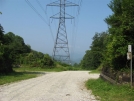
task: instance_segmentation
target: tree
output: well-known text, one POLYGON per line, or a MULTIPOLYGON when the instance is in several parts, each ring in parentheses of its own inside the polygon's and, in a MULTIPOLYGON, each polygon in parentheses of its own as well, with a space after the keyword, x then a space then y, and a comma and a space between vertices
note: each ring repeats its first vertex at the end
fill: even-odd
POLYGON ((86 53, 83 58, 83 59, 80 64, 81 64, 82 68, 85 69, 94 69, 98 68, 101 63, 103 59, 103 54, 105 51, 107 42, 108 34, 105 32, 101 32, 103 33, 97 33, 94 35, 92 43, 90 47, 90 50, 86 51, 86 53))
POLYGON ((84 69, 93 69, 92 57, 92 53, 91 50, 87 50, 86 53, 80 63, 81 67, 84 69))
POLYGON ((48 54, 45 54, 43 58, 43 62, 42 60, 44 66, 49 67, 50 67, 54 66, 54 62, 48 54))
POLYGON ((0 24, 0 44, 2 44, 4 39, 3 37, 4 35, 4 31, 2 26, 0 24))
POLYGON ((23 58, 23 54, 28 53, 31 51, 31 47, 28 45, 26 45, 22 37, 19 36, 14 34, 15 33, 10 32, 6 34, 4 34, 3 28, 4 27, 0 26, 0 73, 7 73, 12 72, 12 69, 13 65, 17 65, 21 63, 23 58))
POLYGON ((5 34, 4 33, 3 27, 0 24, 0 73, 4 73, 6 74, 12 72, 13 70, 12 71, 13 66, 17 66, 21 64, 26 64, 31 66, 32 67, 51 67, 51 69, 54 65, 54 62, 48 54, 44 54, 31 49, 30 45, 26 45, 23 38, 11 32, 9 32, 5 34))
POLYGON ((75 67, 79 67, 79 64, 78 63, 74 63, 73 67, 74 66, 75 67))
POLYGON ((12 64, 13 62, 11 57, 13 57, 10 55, 11 49, 6 45, 4 45, 4 31, 2 26, 0 24, 0 73, 7 73, 12 72, 12 64))
POLYGON ((108 6, 113 12, 113 14, 106 18, 105 21, 109 26, 109 29, 108 29, 110 37, 110 40, 107 46, 107 50, 105 55, 103 63, 105 67, 111 67, 117 70, 121 69, 126 67, 126 61, 127 46, 130 44, 134 44, 134 26, 134 10, 133 12, 134 6, 134 1, 132 0, 112 0, 108 6))

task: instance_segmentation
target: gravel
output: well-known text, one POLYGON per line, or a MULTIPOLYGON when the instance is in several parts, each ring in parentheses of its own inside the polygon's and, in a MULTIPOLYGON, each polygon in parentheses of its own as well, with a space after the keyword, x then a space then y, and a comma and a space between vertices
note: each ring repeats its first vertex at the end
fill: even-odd
POLYGON ((58 72, 44 73, 43 75, 33 79, 25 80, 18 82, 6 85, 4 85, 0 86, 0 101, 97 101, 95 98, 94 94, 93 96, 91 90, 87 90, 85 87, 85 81, 91 78, 93 78, 95 79, 99 77, 99 74, 89 74, 88 71, 66 71, 64 72, 58 72))

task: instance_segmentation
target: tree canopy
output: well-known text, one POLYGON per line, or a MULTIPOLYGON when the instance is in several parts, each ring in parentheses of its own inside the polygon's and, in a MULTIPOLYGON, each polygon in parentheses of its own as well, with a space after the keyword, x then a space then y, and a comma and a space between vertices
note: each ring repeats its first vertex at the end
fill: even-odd
POLYGON ((126 67, 126 63, 127 59, 126 58, 127 48, 129 44, 134 44, 134 13, 133 8, 134 10, 134 1, 132 0, 112 0, 108 6, 113 12, 113 14, 106 18, 105 21, 109 26, 109 29, 108 29, 110 36, 111 42, 110 40, 107 46, 107 49, 105 57, 104 66, 108 66, 107 65, 115 69, 121 69, 126 67))
POLYGON ((9 32, 5 34, 4 35, 4 30, 2 26, 0 24, 0 73, 8 73, 14 71, 12 70, 13 66, 17 66, 22 64, 26 64, 32 67, 43 67, 41 68, 47 67, 51 67, 51 69, 54 65, 54 62, 48 54, 44 54, 31 49, 30 45, 26 45, 23 38, 11 32, 9 32))
MULTIPOLYGON (((111 10, 113 13, 106 18, 105 21, 108 25, 108 31, 106 34, 100 33, 102 34, 95 34, 94 38, 93 36, 93 41, 90 47, 90 50, 86 51, 86 53, 81 62, 81 66, 84 68, 96 68, 100 66, 100 65, 104 67, 112 68, 116 70, 119 70, 123 68, 126 68, 127 59, 126 56, 128 48, 127 48, 130 43, 133 47, 134 45, 134 9, 134 0, 111 0, 111 1, 108 5, 108 6, 111 10)), ((133 48, 134 50, 134 47, 133 48)))
POLYGON ((103 33, 97 33, 94 35, 92 43, 90 47, 90 50, 87 50, 86 53, 83 58, 80 64, 81 64, 82 68, 85 69, 96 69, 101 63, 103 59, 103 52, 105 51, 107 38, 108 38, 108 34, 105 32, 101 32, 103 33))

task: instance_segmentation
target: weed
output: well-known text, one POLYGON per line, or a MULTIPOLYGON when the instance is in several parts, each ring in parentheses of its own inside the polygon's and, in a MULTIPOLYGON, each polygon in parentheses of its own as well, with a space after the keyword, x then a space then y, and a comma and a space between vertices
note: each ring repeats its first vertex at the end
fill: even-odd
POLYGON ((131 87, 127 85, 122 85, 118 86, 120 85, 116 85, 110 84, 111 83, 105 81, 100 78, 96 80, 94 79, 90 79, 86 82, 86 86, 87 88, 92 90, 92 92, 95 96, 99 96, 101 99, 99 100, 104 101, 133 101, 134 99, 134 95, 133 97, 134 93, 134 89, 131 89, 131 87))
POLYGON ((97 70, 92 70, 88 73, 90 74, 91 73, 100 73, 100 71, 96 69, 97 70))
POLYGON ((27 72, 13 72, 11 73, 6 75, 2 74, 0 76, 0 85, 3 85, 4 84, 13 82, 27 79, 37 77, 37 73, 27 72))

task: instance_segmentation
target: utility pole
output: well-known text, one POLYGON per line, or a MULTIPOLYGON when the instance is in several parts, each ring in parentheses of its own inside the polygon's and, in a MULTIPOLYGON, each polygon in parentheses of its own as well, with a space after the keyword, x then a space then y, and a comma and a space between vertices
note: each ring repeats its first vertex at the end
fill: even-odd
POLYGON ((67 63, 70 63, 70 55, 69 51, 68 42, 66 28, 65 23, 65 19, 71 19, 75 18, 70 15, 66 13, 65 8, 71 6, 79 6, 75 4, 66 0, 59 0, 55 2, 53 2, 47 5, 48 6, 56 6, 60 7, 60 12, 50 17, 50 18, 59 19, 58 32, 57 30, 56 40, 54 45, 53 54, 53 59, 59 61, 67 63))
POLYGON ((133 59, 132 50, 132 45, 128 45, 128 48, 127 59, 130 60, 130 84, 132 88, 133 86, 133 75, 132 68, 133 70, 132 65, 132 57, 133 59))

